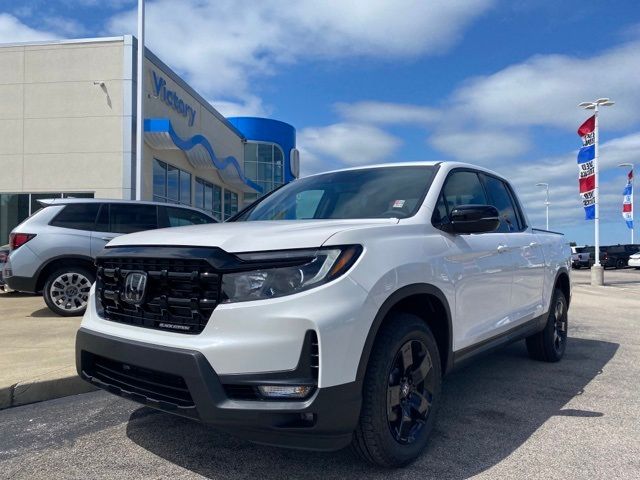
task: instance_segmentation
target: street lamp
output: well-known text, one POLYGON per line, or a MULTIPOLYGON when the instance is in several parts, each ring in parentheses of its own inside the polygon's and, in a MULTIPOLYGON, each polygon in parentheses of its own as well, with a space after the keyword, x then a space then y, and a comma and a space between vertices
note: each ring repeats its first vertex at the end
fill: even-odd
POLYGON ((595 182, 594 195, 595 213, 594 217, 595 227, 595 262, 592 268, 592 285, 603 285, 603 270, 600 261, 599 215, 599 174, 598 157, 599 139, 598 114, 600 106, 610 106, 616 103, 607 98, 600 98, 592 102, 581 102, 578 106, 588 110, 594 110, 594 164, 595 182))
POLYGON ((629 180, 631 184, 631 222, 632 220, 631 227, 631 244, 634 244, 634 234, 633 215, 634 211, 633 204, 633 198, 634 170, 634 163, 622 163, 617 166, 622 167, 630 168, 630 173, 629 180))
POLYGON ((549 204, 550 206, 549 197, 549 184, 544 182, 541 182, 536 184, 537 187, 545 187, 546 189, 546 196, 545 200, 546 212, 546 230, 549 230, 549 204))

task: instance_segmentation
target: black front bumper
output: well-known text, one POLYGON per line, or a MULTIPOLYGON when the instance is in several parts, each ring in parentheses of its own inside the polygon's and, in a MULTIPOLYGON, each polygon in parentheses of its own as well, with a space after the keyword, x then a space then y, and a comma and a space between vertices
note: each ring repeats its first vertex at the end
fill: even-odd
MULTIPOLYGON (((220 379, 201 352, 148 344, 114 337, 80 328, 76 338, 76 363, 78 374, 85 380, 112 393, 160 410, 194 419, 217 427, 242 438, 255 442, 286 447, 319 450, 337 450, 348 445, 359 418, 361 399, 361 388, 357 382, 326 388, 317 389, 309 399, 301 401, 241 400, 229 398, 220 379), (144 377, 143 387, 155 386, 147 391, 126 376, 126 372, 137 372, 144 377)), ((275 376, 281 380, 285 372, 275 372, 275 376)))

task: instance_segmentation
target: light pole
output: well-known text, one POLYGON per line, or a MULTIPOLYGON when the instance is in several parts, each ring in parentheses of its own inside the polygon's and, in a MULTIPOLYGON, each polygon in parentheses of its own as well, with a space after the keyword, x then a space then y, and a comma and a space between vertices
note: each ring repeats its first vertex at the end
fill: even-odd
POLYGON ((545 205, 546 207, 546 230, 549 230, 549 204, 550 206, 549 197, 549 184, 544 182, 541 182, 536 184, 537 187, 545 187, 546 189, 545 205))
POLYGON ((594 110, 594 166, 595 182, 594 195, 595 213, 594 217, 595 229, 595 240, 594 263, 591 274, 591 285, 603 285, 604 281, 603 274, 603 269, 600 262, 600 249, 599 226, 599 168, 598 164, 599 154, 599 131, 598 118, 599 106, 610 106, 615 103, 608 98, 600 98, 592 102, 581 102, 578 106, 588 110, 594 110))
POLYGON ((137 73, 136 80, 137 84, 136 93, 136 157, 135 180, 135 200, 142 200, 142 196, 143 180, 142 176, 143 166, 143 150, 144 146, 143 142, 144 132, 144 114, 143 105, 144 101, 143 97, 144 93, 144 60, 145 56, 144 37, 144 23, 145 7, 144 0, 138 0, 137 35, 138 33, 137 44, 137 73))
POLYGON ((631 227, 631 244, 634 244, 634 235, 633 212, 634 214, 633 201, 634 197, 633 195, 634 173, 634 163, 622 163, 617 166, 620 167, 626 167, 630 169, 629 181, 631 185, 631 222, 632 220, 631 227))

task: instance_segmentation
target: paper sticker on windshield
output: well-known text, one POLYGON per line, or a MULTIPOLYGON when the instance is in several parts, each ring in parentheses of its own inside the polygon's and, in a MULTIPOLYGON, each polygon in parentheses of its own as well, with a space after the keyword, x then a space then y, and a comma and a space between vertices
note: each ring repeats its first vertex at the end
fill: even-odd
POLYGON ((404 204, 405 204, 405 200, 395 200, 393 204, 393 208, 403 208, 404 204))

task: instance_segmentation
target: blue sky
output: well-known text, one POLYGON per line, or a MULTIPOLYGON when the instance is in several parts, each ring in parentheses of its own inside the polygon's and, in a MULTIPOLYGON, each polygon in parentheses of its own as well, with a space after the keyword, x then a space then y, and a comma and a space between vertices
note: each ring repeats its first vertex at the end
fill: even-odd
MULTIPOLYGON (((593 245, 593 222, 584 221, 578 195, 576 154, 580 141, 574 130, 589 115, 575 106, 581 101, 607 96, 618 103, 601 114, 601 148, 602 244, 628 242, 629 234, 620 215, 625 172, 615 166, 622 161, 640 163, 640 10, 635 1, 459 0, 339 0, 284 2, 276 0, 154 0, 147 1, 147 45, 226 115, 247 114, 275 117, 296 125, 304 172, 311 173, 337 167, 403 160, 461 160, 487 166, 512 179, 535 226, 544 226, 544 193, 535 183, 551 183, 551 228, 566 232, 570 240, 593 245)), ((0 0, 0 42, 101 36, 135 33, 135 0, 32 0, 19 2, 0 0)))

